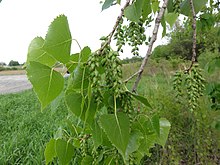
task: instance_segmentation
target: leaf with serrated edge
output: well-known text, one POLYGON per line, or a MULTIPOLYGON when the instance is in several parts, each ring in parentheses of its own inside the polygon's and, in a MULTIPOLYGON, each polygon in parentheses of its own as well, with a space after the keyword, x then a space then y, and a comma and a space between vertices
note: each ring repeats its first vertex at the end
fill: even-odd
POLYGON ((49 27, 47 34, 45 38, 45 42, 43 46, 43 48, 46 52, 50 53, 53 57, 62 63, 66 63, 69 61, 72 39, 68 23, 67 18, 66 16, 62 15, 60 15, 53 21, 49 27))
POLYGON ((46 161, 46 165, 53 161, 53 158, 56 157, 55 146, 55 139, 50 139, 50 141, 46 144, 46 148, 45 149, 44 154, 46 161))
POLYGON ((129 119, 126 114, 120 113, 116 116, 112 114, 110 114, 102 115, 100 118, 100 123, 102 128, 111 142, 117 148, 124 158, 125 158, 125 155, 127 147, 129 140, 129 119))
POLYGON ((60 73, 49 67, 40 63, 31 61, 27 68, 27 74, 28 78, 32 84, 33 86, 33 88, 39 99, 41 103, 41 110, 45 109, 47 105, 51 103, 62 91, 64 86, 64 79, 62 75, 60 73))
POLYGON ((59 163, 62 165, 67 165, 71 160, 74 154, 74 148, 71 143, 64 141, 66 140, 58 139, 57 139, 55 144, 55 148, 57 156, 59 160, 59 163))
POLYGON ((33 39, 30 44, 28 50, 28 52, 26 64, 28 65, 30 61, 40 62, 39 63, 52 67, 50 66, 52 66, 56 63, 56 59, 45 51, 45 50, 42 49, 42 47, 44 43, 44 39, 41 37, 37 37, 33 39))

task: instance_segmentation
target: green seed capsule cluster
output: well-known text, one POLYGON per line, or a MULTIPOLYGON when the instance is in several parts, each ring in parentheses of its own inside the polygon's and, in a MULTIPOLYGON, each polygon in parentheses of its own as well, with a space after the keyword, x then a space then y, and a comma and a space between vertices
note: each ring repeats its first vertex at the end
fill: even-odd
POLYGON ((176 95, 178 96, 182 96, 183 95, 182 88, 183 76, 184 76, 183 72, 176 72, 176 74, 174 76, 173 86, 175 91, 177 92, 176 95))
POLYGON ((120 21, 116 30, 116 32, 114 36, 114 40, 117 40, 116 45, 118 47, 117 51, 120 52, 124 53, 123 52, 123 49, 121 48, 125 45, 125 41, 126 43, 124 36, 125 38, 125 31, 127 27, 125 26, 123 26, 123 17, 120 21))
POLYGON ((180 6, 182 2, 182 0, 175 0, 173 4, 173 6, 174 12, 180 14, 181 11, 180 6))
POLYGON ((87 135, 84 134, 84 136, 82 133, 80 143, 81 154, 83 158, 84 157, 88 154, 88 147, 86 137, 87 135))
POLYGON ((113 51, 110 49, 106 49, 104 53, 105 53, 105 57, 102 59, 101 63, 105 68, 105 76, 106 86, 111 89, 114 93, 116 97, 120 96, 120 93, 123 92, 121 87, 122 85, 122 75, 121 62, 119 58, 117 57, 119 56, 118 52, 114 51, 113 51))
POLYGON ((198 98, 203 95, 203 92, 205 87, 204 83, 205 81, 201 74, 201 70, 196 64, 191 70, 191 71, 186 77, 187 92, 188 96, 188 101, 190 106, 190 110, 192 111, 196 110, 195 109, 198 105, 198 98))
POLYGON ((186 95, 190 109, 190 111, 194 111, 198 105, 198 98, 203 95, 203 93, 205 86, 204 84, 205 80, 202 75, 201 72, 203 71, 197 66, 199 65, 194 65, 191 69, 191 70, 186 73, 177 72, 175 76, 174 77, 174 88, 177 92, 177 96, 183 97, 185 93, 186 95))
POLYGON ((114 39, 117 40, 116 46, 118 46, 118 51, 124 52, 123 51, 122 47, 126 44, 124 43, 128 43, 128 45, 132 47, 131 53, 132 51, 133 55, 139 56, 139 46, 144 44, 147 38, 145 34, 145 29, 144 24, 148 24, 150 22, 148 22, 149 20, 144 21, 143 19, 140 19, 138 23, 136 22, 130 22, 129 25, 126 25, 122 26, 123 24, 123 20, 121 20, 119 24, 116 32, 114 36, 114 39))
POLYGON ((97 102, 100 103, 102 102, 102 97, 101 93, 102 87, 101 76, 99 72, 100 63, 101 57, 96 53, 92 53, 89 58, 87 64, 90 72, 90 76, 89 76, 91 84, 91 86, 93 89, 93 94, 97 102))

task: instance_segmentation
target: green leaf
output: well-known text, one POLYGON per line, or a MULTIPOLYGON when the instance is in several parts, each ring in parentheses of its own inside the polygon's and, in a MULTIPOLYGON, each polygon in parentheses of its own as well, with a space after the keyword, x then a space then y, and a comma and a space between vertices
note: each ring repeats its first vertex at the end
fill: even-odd
POLYGON ((78 117, 80 117, 82 115, 83 111, 81 108, 82 101, 82 97, 81 93, 78 93, 72 90, 67 90, 66 93, 65 97, 66 103, 70 111, 78 117))
POLYGON ((146 106, 152 108, 150 104, 147 99, 148 98, 142 97, 144 96, 137 95, 129 91, 126 91, 131 95, 137 100, 144 104, 146 106))
POLYGON ((152 3, 152 9, 155 14, 158 10, 159 8, 159 1, 158 0, 154 0, 152 3))
POLYGON ((93 157, 92 157, 88 155, 87 155, 82 159, 81 164, 82 165, 89 165, 94 163, 92 163, 93 161, 93 157))
POLYGON ((92 124, 93 122, 97 107, 97 105, 94 98, 89 102, 88 99, 83 99, 82 94, 73 90, 74 89, 69 88, 66 92, 65 98, 68 109, 74 114, 78 117, 85 122, 89 124, 92 124))
POLYGON ((102 11, 108 8, 112 5, 115 0, 105 0, 105 1, 102 7, 102 11))
POLYGON ((78 53, 71 55, 68 63, 66 63, 66 67, 69 72, 72 73, 74 70, 79 64, 79 53, 78 53))
POLYGON ((138 22, 142 14, 142 12, 143 2, 145 1, 141 0, 136 0, 136 1, 125 9, 124 13, 126 18, 130 20, 130 21, 137 22, 138 22))
POLYGON ((138 150, 142 155, 146 155, 145 154, 150 157, 151 156, 151 152, 150 154, 149 150, 154 147, 157 142, 157 138, 158 138, 156 134, 153 134, 149 135, 145 135, 143 139, 142 138, 140 146, 138 150), (145 147, 142 147, 143 146, 145 147))
POLYGON ((89 78, 89 73, 88 69, 81 65, 78 65, 75 69, 73 73, 72 73, 68 83, 69 84, 68 88, 71 88, 75 90, 81 90, 82 88, 84 89, 88 88, 89 83, 88 76, 89 78))
POLYGON ((166 23, 164 17, 164 15, 161 20, 161 24, 163 28, 162 36, 163 38, 166 34, 166 23))
POLYGON ((171 26, 169 27, 173 27, 173 26, 175 23, 178 17, 178 14, 176 13, 166 13, 164 16, 165 21, 171 26))
POLYGON ((120 6, 121 3, 121 0, 117 0, 117 2, 120 6))
POLYGON ((87 46, 83 48, 80 53, 80 62, 82 63, 87 62, 88 59, 90 54, 91 54, 91 49, 87 46))
POLYGON ((144 0, 143 4, 143 8, 142 11, 143 9, 142 16, 145 21, 146 20, 149 14, 152 12, 150 0, 144 0))
POLYGON ((138 131, 134 131, 136 132, 132 132, 129 139, 128 145, 126 151, 126 158, 128 158, 130 154, 131 154, 136 151, 137 151, 140 145, 140 140, 142 136, 142 134, 138 131))
POLYGON ((125 158, 125 155, 127 147, 129 140, 129 119, 126 114, 120 113, 116 116, 112 114, 101 115, 103 116, 100 117, 100 122, 101 126, 105 132, 110 141, 111 141, 116 148, 117 148, 124 158, 125 158))
POLYGON ((80 64, 78 63, 83 63, 87 62, 88 59, 90 54, 91 54, 91 49, 88 47, 84 47, 81 51, 80 53, 77 53, 70 56, 70 60, 69 61, 66 65, 67 69, 69 72, 73 72, 75 68, 80 64))
POLYGON ((115 156, 108 156, 104 161, 104 165, 115 165, 116 164, 115 160, 115 156))
POLYGON ((50 66, 52 66, 56 63, 56 59, 54 59, 54 57, 49 54, 44 50, 43 51, 42 47, 44 43, 44 39, 41 37, 37 37, 33 39, 30 44, 28 50, 28 52, 26 64, 28 65, 30 61, 40 62, 39 63, 52 67, 50 66))
POLYGON ((159 144, 164 147, 166 143, 169 133, 171 125, 169 121, 166 119, 165 118, 161 118, 160 121, 160 136, 158 140, 158 144, 159 144))
POLYGON ((63 91, 60 93, 61 94, 57 96, 56 99, 53 100, 50 105, 51 109, 52 112, 56 112, 55 111, 59 106, 61 102, 64 97, 64 92, 63 91))
POLYGON ((64 85, 64 79, 62 75, 58 72, 51 68, 47 66, 37 62, 30 62, 30 63, 27 67, 27 74, 28 78, 31 82, 33 86, 33 88, 39 99, 41 103, 41 110, 43 110, 49 104, 62 92, 64 85))
POLYGON ((46 148, 45 149, 44 154, 46 161, 46 165, 53 161, 53 158, 56 157, 55 146, 55 139, 50 139, 50 141, 46 144, 46 148))
POLYGON ((158 136, 160 136, 160 122, 159 117, 157 114, 155 115, 151 118, 151 123, 153 127, 153 128, 158 136))
POLYGON ((94 147, 97 148, 101 145, 103 140, 102 137, 102 131, 97 122, 95 121, 92 125, 91 131, 92 135, 92 138, 94 143, 94 147))
POLYGON ((65 141, 66 140, 59 139, 57 140, 56 141, 56 145, 55 145, 56 147, 55 148, 57 156, 59 160, 60 164, 64 165, 68 164, 71 160, 74 154, 74 148, 70 143, 65 141))
MULTIPOLYGON (((189 0, 185 0, 181 3, 180 7, 181 11, 181 15, 182 14, 186 16, 192 16, 191 8, 190 5, 189 0)), ((208 0, 193 0, 194 8, 196 13, 199 13, 197 12, 201 11, 202 8, 205 7, 206 3, 207 5, 208 0)))
POLYGON ((45 42, 43 46, 43 49, 50 54, 56 59, 62 63, 64 63, 64 64, 68 62, 70 57, 70 51, 71 47, 72 39, 68 23, 67 18, 66 16, 62 15, 61 15, 55 19, 51 24, 49 27, 45 40, 45 42))
POLYGON ((169 0, 168 3, 167 7, 168 13, 172 13, 174 11, 173 6, 173 0, 169 0))

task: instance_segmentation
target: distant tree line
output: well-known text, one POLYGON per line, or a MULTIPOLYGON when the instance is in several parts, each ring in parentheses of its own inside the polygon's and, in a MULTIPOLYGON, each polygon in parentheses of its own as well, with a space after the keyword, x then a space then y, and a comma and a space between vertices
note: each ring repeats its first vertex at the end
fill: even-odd
MULTIPOLYGON (((192 33, 187 29, 183 27, 179 27, 169 34, 169 43, 166 45, 160 45, 155 48, 152 54, 152 58, 163 58, 168 59, 179 58, 187 60, 190 60, 192 55, 192 33)), ((199 55, 200 54, 206 50, 208 50, 212 52, 216 51, 220 52, 220 27, 212 27, 208 32, 204 33, 199 33, 197 39, 196 53, 199 55)))
POLYGON ((122 62, 122 64, 126 64, 130 63, 141 62, 143 59, 143 57, 138 56, 134 56, 131 58, 126 57, 126 58, 121 60, 122 62))

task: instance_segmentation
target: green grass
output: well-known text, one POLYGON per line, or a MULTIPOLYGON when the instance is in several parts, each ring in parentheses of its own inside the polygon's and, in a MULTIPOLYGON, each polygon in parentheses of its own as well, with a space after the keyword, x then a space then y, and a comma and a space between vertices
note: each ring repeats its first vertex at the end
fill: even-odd
POLYGON ((33 91, 29 90, 21 93, 16 94, 0 95, 0 164, 44 164, 44 151, 45 145, 54 134, 60 126, 64 125, 64 119, 66 115, 67 111, 64 105, 59 106, 55 112, 51 112, 51 110, 46 110, 42 113, 40 110, 40 105, 33 91))

